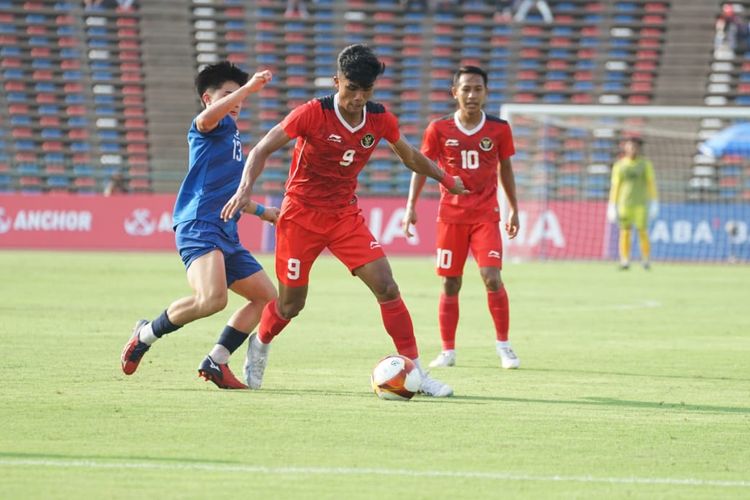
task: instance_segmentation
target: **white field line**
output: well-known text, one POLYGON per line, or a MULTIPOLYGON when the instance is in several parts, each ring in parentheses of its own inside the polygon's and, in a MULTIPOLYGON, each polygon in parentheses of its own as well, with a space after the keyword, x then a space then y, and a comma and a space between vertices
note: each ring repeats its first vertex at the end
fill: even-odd
POLYGON ((218 464, 183 462, 129 462, 61 459, 0 458, 0 467, 44 467, 94 469, 129 469, 234 473, 246 473, 272 475, 289 475, 293 476, 308 475, 337 476, 345 475, 354 476, 382 476, 475 479, 532 482, 560 482, 647 485, 694 486, 732 488, 750 488, 750 480, 720 480, 689 478, 630 477, 602 477, 590 476, 538 475, 497 472, 417 470, 402 469, 332 467, 268 467, 237 464, 218 464))

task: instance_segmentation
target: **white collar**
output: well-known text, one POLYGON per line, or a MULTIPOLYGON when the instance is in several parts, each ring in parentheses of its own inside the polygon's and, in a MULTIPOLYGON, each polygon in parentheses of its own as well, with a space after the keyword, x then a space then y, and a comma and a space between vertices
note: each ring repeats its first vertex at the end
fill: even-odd
POLYGON ((344 118, 341 113, 339 109, 339 97, 337 92, 334 96, 334 109, 337 117, 347 130, 353 133, 358 131, 365 125, 366 121, 366 105, 363 109, 363 114, 361 123, 354 127, 351 126, 344 118))
POLYGON ((484 125, 486 120, 486 116, 484 111, 482 111, 482 117, 478 125, 474 128, 470 130, 465 128, 462 124, 459 119, 459 111, 457 110, 454 114, 454 121, 458 129, 465 134, 469 136, 479 131, 484 125))

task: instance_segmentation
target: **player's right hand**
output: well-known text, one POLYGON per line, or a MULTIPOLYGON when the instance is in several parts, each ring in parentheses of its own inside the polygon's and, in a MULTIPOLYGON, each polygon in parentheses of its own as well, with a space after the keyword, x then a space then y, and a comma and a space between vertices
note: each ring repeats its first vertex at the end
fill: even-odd
POLYGON ((412 208, 407 207, 405 211, 404 216, 401 223, 403 232, 407 237, 413 237, 414 235, 410 230, 410 226, 416 224, 418 219, 416 211, 412 208))
POLYGON ((462 180, 460 176, 453 176, 455 183, 454 187, 449 190, 452 194, 468 194, 470 191, 466 189, 462 180))
POLYGON ((607 220, 611 223, 613 223, 617 221, 617 209, 615 203, 609 203, 607 207, 607 220))
POLYGON ((243 211, 250 201, 250 194, 245 194, 240 187, 224 206, 221 211, 220 217, 225 222, 226 222, 233 218, 236 213, 243 211))

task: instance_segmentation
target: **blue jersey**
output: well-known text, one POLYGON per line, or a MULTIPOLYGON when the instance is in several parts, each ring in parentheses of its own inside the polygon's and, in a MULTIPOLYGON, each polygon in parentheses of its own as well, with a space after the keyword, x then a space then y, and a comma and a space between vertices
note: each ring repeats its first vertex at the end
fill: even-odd
POLYGON ((240 213, 226 223, 221 220, 220 213, 224 205, 235 192, 239 185, 243 168, 243 153, 238 129, 232 116, 226 115, 214 129, 207 133, 201 133, 193 120, 187 136, 189 147, 189 170, 181 185, 175 204, 173 215, 174 226, 187 221, 200 220, 219 226, 229 235, 237 235, 237 223, 240 213))

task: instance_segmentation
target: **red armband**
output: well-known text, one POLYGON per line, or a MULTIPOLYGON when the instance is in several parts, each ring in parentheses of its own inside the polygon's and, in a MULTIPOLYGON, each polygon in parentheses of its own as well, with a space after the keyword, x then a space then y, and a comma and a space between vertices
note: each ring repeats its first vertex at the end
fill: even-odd
POLYGON ((450 191, 451 190, 455 187, 456 183, 455 178, 451 175, 446 172, 445 172, 443 177, 440 181, 440 184, 450 191))

